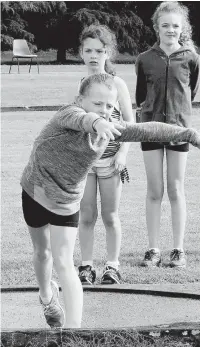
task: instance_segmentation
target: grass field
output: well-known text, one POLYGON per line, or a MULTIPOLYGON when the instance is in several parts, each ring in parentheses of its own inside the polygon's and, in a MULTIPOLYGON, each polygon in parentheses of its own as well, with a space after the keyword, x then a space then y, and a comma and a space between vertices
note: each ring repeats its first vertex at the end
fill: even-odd
MULTIPOLYGON (((151 270, 141 268, 139 265, 147 246, 147 235, 145 221, 145 206, 146 180, 142 155, 139 144, 132 144, 128 158, 128 167, 131 179, 130 183, 124 185, 121 201, 120 212, 123 234, 120 261, 123 278, 125 283, 155 283, 166 282, 177 283, 200 282, 200 251, 199 247, 200 241, 200 152, 192 146, 189 154, 185 185, 188 211, 188 216, 186 228, 185 247, 188 259, 188 266, 186 270, 180 271, 165 266, 159 269, 151 270)), ((28 284, 36 284, 32 264, 32 247, 22 215, 21 206, 21 190, 19 182, 23 168, 27 162, 34 139, 46 121, 52 116, 54 112, 32 112, 8 112, 2 113, 2 281, 3 285, 28 284)), ((27 74, 27 66, 21 66, 20 74, 13 70, 12 74, 7 74, 8 66, 2 65, 2 106, 61 105, 72 100, 77 91, 77 83, 85 73, 85 67, 81 65, 63 66, 42 66, 40 74, 34 68, 31 74, 27 74)), ((164 263, 167 263, 172 245, 172 234, 170 218, 170 206, 166 194, 162 206, 161 235, 161 248, 163 252, 164 263)), ((94 259, 100 275, 106 257, 105 246, 105 232, 100 216, 96 226, 96 235, 94 251, 94 259)), ((135 77, 133 65, 116 65, 118 75, 124 78, 130 91, 132 102, 135 102, 134 96, 135 90, 135 77)), ((200 109, 194 107, 193 125, 200 131, 200 109)), ((75 262, 77 266, 80 262, 80 252, 79 243, 77 242, 75 253, 75 262)), ((200 92, 195 99, 200 102, 200 92)))
MULTIPOLYGON (((85 333, 79 335, 79 332, 71 330, 67 335, 61 334, 54 337, 53 334, 45 336, 44 332, 41 334, 37 334, 28 338, 28 343, 25 342, 27 346, 39 347, 43 346, 48 347, 56 347, 60 346, 65 347, 103 347, 107 346, 112 347, 199 347, 198 340, 195 336, 163 336, 159 337, 149 336, 145 336, 136 332, 124 331, 110 331, 108 330, 100 332, 100 334, 91 332, 85 333)), ((12 341, 15 341, 14 334, 12 335, 12 341)), ((16 346, 22 346, 20 343, 16 346)), ((5 346, 9 346, 7 343, 5 346)))
MULTIPOLYGON (((58 65, 57 60, 57 51, 52 49, 51 49, 47 51, 39 51, 35 53, 39 56, 37 58, 40 64, 53 64, 58 65)), ((115 57, 115 62, 118 63, 122 63, 131 64, 135 62, 136 57, 127 53, 122 54, 118 53, 115 57)), ((81 63, 82 61, 81 57, 78 55, 74 55, 69 52, 66 52, 66 61, 65 65, 81 63)), ((13 57, 12 51, 4 51, 6 52, 1 52, 1 64, 4 64, 9 65, 12 60, 12 55, 13 57)), ((22 60, 25 62, 29 62, 29 60, 25 59, 22 60)), ((14 64, 18 64, 16 60, 14 60, 14 64)))
MULTIPOLYGON (((34 106, 43 105, 41 106, 61 105, 74 100, 74 97, 77 93, 77 86, 80 81, 86 74, 86 67, 82 64, 80 65, 44 65, 40 66, 40 74, 37 73, 37 67, 33 66, 29 75, 28 71, 29 67, 26 65, 20 65, 20 74, 17 73, 17 66, 13 66, 10 74, 8 73, 9 69, 9 65, 1 65, 1 98, 2 96, 1 105, 3 107, 16 106, 34 106)), ((135 64, 116 64, 116 71, 118 76, 124 79, 128 87, 132 102, 135 103, 135 91, 136 83, 135 64)), ((200 102, 200 87, 194 101, 200 102)))
MULTIPOLYGON (((84 65, 61 65, 57 66, 51 65, 44 65, 40 66, 40 74, 37 73, 37 68, 33 66, 29 75, 28 72, 28 66, 24 65, 20 66, 20 74, 17 73, 17 67, 13 66, 10 74, 8 74, 9 66, 4 65, 1 66, 2 74, 1 78, 2 82, 1 86, 2 90, 2 106, 6 107, 9 106, 24 106, 47 105, 61 105, 74 100, 74 97, 77 93, 77 87, 82 77, 86 76, 86 69, 84 65)), ((136 79, 135 76, 134 65, 125 65, 121 64, 116 66, 118 75, 125 80, 129 89, 132 100, 132 102, 135 102, 135 83, 136 79)))

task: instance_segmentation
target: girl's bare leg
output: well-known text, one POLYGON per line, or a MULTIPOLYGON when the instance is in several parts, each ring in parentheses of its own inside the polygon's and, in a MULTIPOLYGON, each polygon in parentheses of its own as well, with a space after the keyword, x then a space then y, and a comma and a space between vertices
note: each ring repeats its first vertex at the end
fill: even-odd
POLYGON ((69 227, 57 226, 51 225, 50 228, 51 233, 51 237, 52 253, 55 265, 56 270, 58 274, 62 289, 65 307, 65 323, 64 328, 80 328, 81 326, 82 313, 83 303, 83 293, 82 286, 75 268, 73 258, 74 249, 77 233, 77 228, 69 227))
POLYGON ((186 204, 184 187, 184 183, 186 167, 188 152, 182 152, 167 150, 167 186, 168 194, 171 206, 172 223, 174 243, 174 248, 178 248, 183 249, 184 234, 186 221, 186 204))
POLYGON ((122 185, 119 174, 118 174, 108 178, 99 178, 99 185, 101 200, 101 210, 103 222, 105 226, 106 230, 107 250, 107 258, 108 262, 113 262, 118 263, 119 259, 120 250, 121 244, 121 225, 118 212, 119 208, 120 201, 122 188, 122 185))
POLYGON ((81 202, 80 214, 79 233, 79 237, 81 250, 82 260, 84 262, 88 262, 86 261, 92 262, 93 256, 94 232, 94 228, 97 218, 98 213, 97 208, 97 178, 95 174, 91 174, 93 175, 88 175, 84 195, 81 202))
POLYGON ((148 233, 149 243, 149 248, 159 248, 159 235, 160 227, 161 205, 164 191, 163 172, 163 165, 164 149, 157 149, 159 150, 143 151, 143 155, 146 172, 147 182, 146 210, 146 220, 148 233))
POLYGON ((33 259, 33 263, 36 276, 39 287, 41 300, 45 303, 49 303, 52 297, 52 291, 50 283, 52 275, 52 268, 53 264, 51 250, 50 239, 50 235, 49 224, 39 228, 33 228, 29 226, 28 227, 29 232, 31 237, 34 251, 33 259))

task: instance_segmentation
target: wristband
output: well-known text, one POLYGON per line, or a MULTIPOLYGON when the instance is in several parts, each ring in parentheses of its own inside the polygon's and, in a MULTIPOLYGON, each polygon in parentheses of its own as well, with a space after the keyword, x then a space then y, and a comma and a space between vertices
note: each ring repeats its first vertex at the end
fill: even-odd
POLYGON ((92 127, 93 129, 96 133, 96 128, 95 130, 94 126, 98 121, 102 120, 102 118, 98 118, 93 122, 92 127))

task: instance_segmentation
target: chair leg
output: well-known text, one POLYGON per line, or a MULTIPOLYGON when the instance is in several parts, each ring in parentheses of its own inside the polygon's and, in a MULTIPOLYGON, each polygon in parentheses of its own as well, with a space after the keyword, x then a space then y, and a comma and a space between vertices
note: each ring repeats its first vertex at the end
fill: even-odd
POLYGON ((29 69, 29 73, 30 73, 32 62, 32 57, 31 60, 29 69))
POLYGON ((10 75, 12 64, 13 66, 13 61, 14 57, 12 57, 12 61, 10 65, 9 72, 10 75))
POLYGON ((39 64, 37 59, 37 63, 38 75, 39 73, 39 64))
POLYGON ((18 74, 19 72, 19 59, 17 57, 18 67, 18 74))

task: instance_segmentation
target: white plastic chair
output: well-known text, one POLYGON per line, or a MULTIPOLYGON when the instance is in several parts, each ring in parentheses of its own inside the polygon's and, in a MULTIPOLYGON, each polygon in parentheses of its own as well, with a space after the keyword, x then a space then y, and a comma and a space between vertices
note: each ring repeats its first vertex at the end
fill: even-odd
MULTIPOLYGON (((12 61, 10 65, 9 73, 11 72, 11 68, 13 64, 13 60, 16 59, 17 59, 18 65, 18 74, 19 72, 19 59, 23 58, 30 59, 31 59, 30 63, 29 72, 29 74, 31 69, 32 63, 32 59, 34 58, 38 59, 36 54, 31 54, 26 40, 24 39, 15 39, 13 42, 13 54, 12 61)), ((38 61, 37 59, 37 63, 38 72, 39 74, 39 66, 38 61)))

